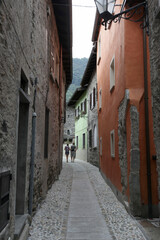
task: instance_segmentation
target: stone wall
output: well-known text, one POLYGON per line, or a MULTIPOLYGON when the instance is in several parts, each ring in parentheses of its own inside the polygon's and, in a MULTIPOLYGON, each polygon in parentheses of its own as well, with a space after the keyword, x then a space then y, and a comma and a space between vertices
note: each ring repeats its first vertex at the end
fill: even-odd
POLYGON ((64 125, 64 140, 68 140, 72 141, 73 138, 74 140, 75 136, 75 109, 72 107, 68 107, 67 105, 66 110, 66 123, 64 125))
POLYGON ((131 106, 130 109, 131 129, 131 147, 130 154, 131 152, 130 167, 129 183, 130 195, 130 209, 131 213, 135 216, 141 216, 141 201, 140 182, 140 158, 139 139, 139 114, 137 109, 135 106, 131 106))
POLYGON ((99 144, 98 129, 98 117, 97 106, 98 104, 97 97, 96 95, 95 107, 92 109, 90 109, 90 93, 93 92, 93 88, 95 88, 97 94, 97 77, 96 72, 94 72, 91 78, 91 81, 88 87, 88 93, 87 91, 88 97, 87 101, 88 117, 88 129, 87 134, 88 132, 87 143, 88 145, 87 150, 87 161, 96 166, 99 166, 99 144), (94 147, 93 142, 93 138, 94 126, 96 126, 97 128, 97 147, 94 147), (89 147, 89 131, 92 130, 92 147, 89 147))
POLYGON ((129 90, 125 90, 125 96, 119 107, 119 114, 118 127, 119 145, 119 163, 121 171, 121 178, 122 190, 122 194, 124 197, 125 200, 125 196, 127 188, 127 181, 128 181, 127 177, 128 171, 127 154, 127 144, 126 127, 126 113, 129 100, 129 90))
POLYGON ((37 115, 36 122, 35 152, 34 175, 34 190, 33 209, 35 211, 42 198, 44 198, 48 189, 57 178, 62 166, 62 155, 63 127, 64 108, 65 76, 61 62, 60 47, 58 33, 51 1, 41 0, 37 1, 33 0, 23 0, 19 1, 7 0, 0 1, 0 95, 0 173, 10 169, 12 174, 12 178, 10 190, 10 218, 9 223, 2 233, 0 233, 0 239, 8 239, 9 235, 13 240, 15 221, 15 217, 17 209, 16 192, 20 195, 16 187, 16 182, 24 181, 24 188, 23 192, 24 202, 23 214, 28 213, 28 198, 30 172, 32 125, 32 115, 35 110, 37 115), (20 177, 17 173, 19 153, 21 155, 18 139, 24 138, 22 133, 20 137, 21 105, 27 109, 26 122, 28 121, 28 132, 26 128, 27 140, 25 144, 26 151, 23 168, 25 175, 20 177), (46 158, 44 155, 46 106, 49 112, 48 155, 46 158), (53 76, 59 80, 55 82, 50 76, 50 70, 53 64, 52 60, 53 58, 52 53, 59 64, 53 73, 53 76), (61 75, 57 72, 61 70, 61 75), (20 92, 20 88, 24 90, 20 92))
POLYGON ((159 214, 160 212, 160 53, 159 55, 160 49, 160 1, 158 0, 148 0, 149 12, 149 42, 150 51, 151 79, 152 100, 153 119, 154 125, 154 140, 156 147, 157 161, 158 181, 159 204, 159 214))

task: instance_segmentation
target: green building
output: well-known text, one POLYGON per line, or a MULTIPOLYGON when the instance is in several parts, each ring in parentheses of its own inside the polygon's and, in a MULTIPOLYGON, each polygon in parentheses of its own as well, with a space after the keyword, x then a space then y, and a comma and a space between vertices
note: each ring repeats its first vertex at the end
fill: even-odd
POLYGON ((76 157, 77 158, 82 160, 87 161, 87 131, 88 123, 87 104, 87 88, 82 87, 77 89, 73 95, 68 104, 68 106, 74 106, 75 108, 75 144, 77 148, 76 157))

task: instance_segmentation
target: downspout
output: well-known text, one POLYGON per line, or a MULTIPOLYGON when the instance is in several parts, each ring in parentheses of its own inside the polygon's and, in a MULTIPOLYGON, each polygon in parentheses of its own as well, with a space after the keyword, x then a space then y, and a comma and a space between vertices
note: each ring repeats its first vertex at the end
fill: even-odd
MULTIPOLYGON (((146 36, 147 38, 146 32, 146 28, 144 28, 143 31, 143 48, 144 66, 144 91, 145 109, 145 124, 146 142, 146 155, 147 173, 147 178, 148 196, 148 217, 151 218, 152 218, 152 194, 151 177, 151 171, 150 154, 150 142, 149 125, 149 118, 148 101, 148 82, 147 65, 147 43, 146 36)), ((143 21, 145 21, 144 24, 146 24, 146 19, 143 21)))
POLYGON ((35 111, 35 105, 36 95, 36 91, 37 79, 35 79, 35 87, 34 94, 33 109, 34 111, 32 115, 32 135, 31 150, 31 154, 30 171, 30 182, 29 187, 30 185, 29 192, 29 214, 32 215, 33 196, 34 180, 34 164, 35 148, 35 143, 36 127, 36 119, 37 115, 35 111))

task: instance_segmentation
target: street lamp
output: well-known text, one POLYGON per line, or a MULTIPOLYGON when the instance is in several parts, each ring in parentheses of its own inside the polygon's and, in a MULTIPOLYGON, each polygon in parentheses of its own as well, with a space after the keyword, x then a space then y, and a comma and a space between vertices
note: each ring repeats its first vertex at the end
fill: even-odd
MULTIPOLYGON (((103 25, 105 25, 105 29, 106 29, 107 23, 111 23, 112 21, 117 22, 120 18, 120 17, 124 19, 133 21, 138 22, 143 21, 141 20, 145 18, 144 24, 141 24, 141 27, 144 28, 149 26, 148 19, 148 8, 147 1, 144 1, 129 8, 123 11, 122 11, 126 3, 126 0, 124 0, 122 5, 119 5, 115 4, 115 0, 94 0, 101 18, 103 19, 102 24, 103 25), (144 7, 144 11, 143 15, 141 15, 139 19, 134 20, 132 19, 134 15, 140 7, 144 7), (121 10, 118 14, 112 15, 114 6, 121 6, 121 10), (124 15, 123 17, 121 16, 124 15)), ((147 31, 148 33, 148 28, 147 31)))

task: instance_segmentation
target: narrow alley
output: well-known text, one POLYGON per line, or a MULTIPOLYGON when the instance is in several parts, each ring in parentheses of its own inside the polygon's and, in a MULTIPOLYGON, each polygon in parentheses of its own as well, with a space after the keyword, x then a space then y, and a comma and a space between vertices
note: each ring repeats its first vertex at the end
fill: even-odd
POLYGON ((133 240, 143 240, 147 239, 137 221, 130 216, 126 211, 124 207, 117 199, 100 174, 98 168, 90 164, 77 159, 75 163, 68 163, 63 162, 63 169, 58 181, 55 182, 49 191, 46 198, 42 203, 34 217, 31 226, 28 240, 61 240, 71 240, 75 239, 88 240, 110 240, 114 239, 133 240))

